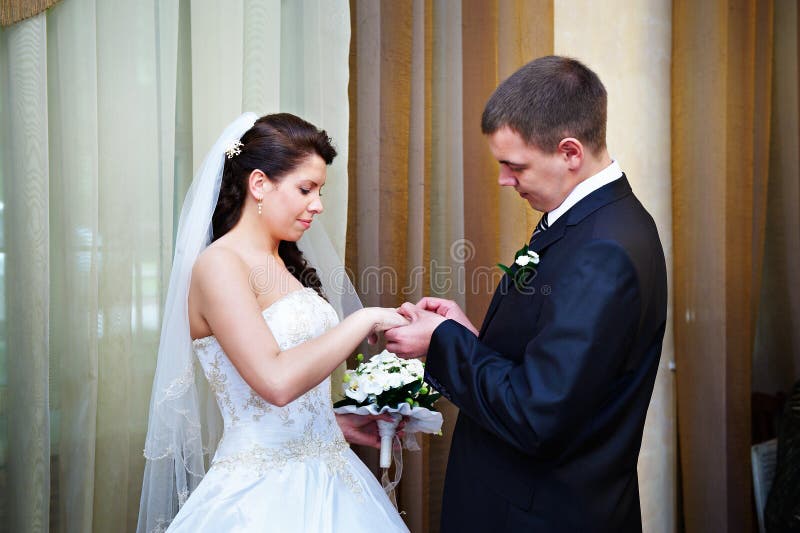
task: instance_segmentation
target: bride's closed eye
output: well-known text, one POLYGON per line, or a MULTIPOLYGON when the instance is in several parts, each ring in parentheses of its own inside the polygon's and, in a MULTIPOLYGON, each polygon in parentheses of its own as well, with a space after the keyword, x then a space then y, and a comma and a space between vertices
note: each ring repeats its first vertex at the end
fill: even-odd
MULTIPOLYGON (((311 193, 311 189, 306 187, 300 187, 299 189, 303 195, 307 195, 311 193)), ((319 193, 318 193, 321 198, 323 195, 321 188, 320 187, 319 193)))

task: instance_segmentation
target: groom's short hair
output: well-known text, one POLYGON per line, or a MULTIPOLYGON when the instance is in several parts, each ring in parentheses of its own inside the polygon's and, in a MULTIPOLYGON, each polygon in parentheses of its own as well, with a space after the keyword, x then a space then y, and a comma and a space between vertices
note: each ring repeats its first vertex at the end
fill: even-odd
POLYGON ((567 137, 575 137, 595 154, 606 147, 607 92, 597 75, 582 63, 572 58, 557 56, 546 56, 534 60, 523 66, 498 86, 485 106, 481 126, 484 134, 491 134, 506 126, 516 132, 529 144, 546 153, 555 153, 560 141, 567 137))

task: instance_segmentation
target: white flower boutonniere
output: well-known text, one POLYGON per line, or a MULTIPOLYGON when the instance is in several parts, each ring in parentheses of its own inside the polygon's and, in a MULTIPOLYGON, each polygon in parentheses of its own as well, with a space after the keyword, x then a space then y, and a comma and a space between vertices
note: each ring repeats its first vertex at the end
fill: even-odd
POLYGON ((508 266, 498 263, 497 266, 510 276, 519 291, 530 274, 536 272, 535 266, 540 263, 540 258, 537 252, 530 250, 527 244, 516 252, 514 263, 520 267, 515 270, 508 266))

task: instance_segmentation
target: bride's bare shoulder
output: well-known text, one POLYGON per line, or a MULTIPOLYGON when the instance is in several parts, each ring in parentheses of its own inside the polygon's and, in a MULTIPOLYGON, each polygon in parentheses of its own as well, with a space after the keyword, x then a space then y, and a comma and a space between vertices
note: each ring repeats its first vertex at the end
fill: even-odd
POLYGON ((217 241, 206 248, 198 257, 192 269, 192 279, 202 282, 210 277, 217 282, 221 279, 247 277, 248 273, 248 267, 245 261, 237 251, 224 243, 217 241))

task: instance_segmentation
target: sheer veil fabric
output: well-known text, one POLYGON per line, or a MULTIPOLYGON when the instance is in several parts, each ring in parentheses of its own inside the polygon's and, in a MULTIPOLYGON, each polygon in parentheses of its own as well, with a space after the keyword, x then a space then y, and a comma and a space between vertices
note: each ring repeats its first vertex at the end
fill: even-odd
POLYGON ((226 128, 208 152, 187 193, 181 212, 176 241, 176 248, 163 317, 155 376, 152 391, 144 453, 146 461, 137 530, 141 533, 164 530, 205 474, 204 453, 209 453, 213 447, 207 438, 205 443, 202 435, 219 435, 220 417, 211 408, 201 421, 200 395, 195 381, 195 365, 188 319, 188 292, 192 268, 201 251, 210 243, 212 234, 211 220, 219 193, 226 147, 230 141, 237 140, 253 125, 257 117, 254 113, 244 113, 226 128))

